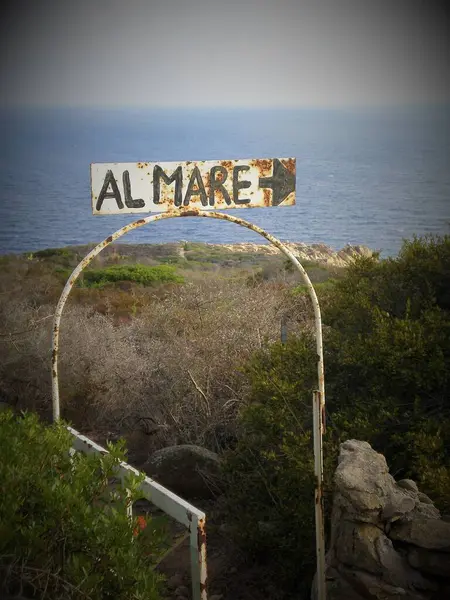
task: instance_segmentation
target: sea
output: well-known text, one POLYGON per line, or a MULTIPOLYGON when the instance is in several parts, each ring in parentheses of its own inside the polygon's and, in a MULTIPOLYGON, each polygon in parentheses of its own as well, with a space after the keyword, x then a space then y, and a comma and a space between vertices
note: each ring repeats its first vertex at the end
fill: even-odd
MULTIPOLYGON (((226 211, 249 220, 283 241, 327 244, 335 250, 349 244, 361 244, 381 252, 381 256, 395 256, 405 240, 417 235, 450 233, 450 106, 435 107, 402 107, 364 110, 292 109, 287 110, 265 109, 78 109, 70 108, 0 109, 0 254, 31 252, 41 249, 100 242, 113 232, 136 219, 135 215, 93 216, 90 195, 90 162, 150 162, 289 157, 297 160, 296 206, 226 211)), ((229 222, 194 217, 161 221, 139 228, 121 239, 126 243, 160 243, 184 240, 216 243, 265 242, 258 234, 229 222)))

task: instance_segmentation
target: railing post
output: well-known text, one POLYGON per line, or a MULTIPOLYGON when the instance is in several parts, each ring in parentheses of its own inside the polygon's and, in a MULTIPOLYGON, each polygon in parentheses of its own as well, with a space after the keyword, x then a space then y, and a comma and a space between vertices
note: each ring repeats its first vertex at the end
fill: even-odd
POLYGON ((193 516, 190 529, 190 542, 191 564, 192 600, 207 600, 207 573, 206 550, 206 540, 205 519, 198 519, 193 516))
POLYGON ((326 600, 325 558, 324 527, 323 500, 323 449, 322 442, 323 424, 320 391, 313 391, 313 432, 314 454, 315 490, 315 514, 316 536, 316 550, 317 572, 316 576, 317 584, 317 600, 326 600))

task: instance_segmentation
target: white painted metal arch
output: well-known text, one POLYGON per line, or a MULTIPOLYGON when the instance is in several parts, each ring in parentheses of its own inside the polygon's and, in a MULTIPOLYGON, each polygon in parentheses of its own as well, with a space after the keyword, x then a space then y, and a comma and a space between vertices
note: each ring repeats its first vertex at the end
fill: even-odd
MULTIPOLYGON (((243 219, 223 213, 189 209, 181 209, 146 217, 133 222, 118 230, 100 243, 78 264, 67 281, 57 305, 54 318, 52 342, 52 387, 53 419, 58 420, 60 416, 58 369, 59 338, 61 318, 66 301, 79 275, 104 248, 130 231, 150 223, 165 219, 188 216, 226 220, 245 227, 261 235, 287 256, 299 272, 308 290, 313 306, 315 318, 315 332, 318 361, 317 365, 318 375, 318 389, 313 398, 314 446, 316 486, 315 499, 317 578, 318 600, 326 600, 325 577, 325 553, 323 511, 323 462, 322 439, 324 431, 325 397, 322 328, 320 306, 313 286, 303 266, 288 248, 279 240, 261 228, 243 219)), ((193 600, 206 600, 206 542, 199 545, 194 553, 200 559, 196 568, 192 562, 193 586, 193 600)), ((204 520, 201 527, 204 529, 204 520)))

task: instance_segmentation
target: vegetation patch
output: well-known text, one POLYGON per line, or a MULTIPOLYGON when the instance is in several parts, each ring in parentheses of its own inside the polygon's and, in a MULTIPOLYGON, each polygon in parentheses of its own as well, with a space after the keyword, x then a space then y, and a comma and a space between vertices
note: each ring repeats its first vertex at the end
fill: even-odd
POLYGON ((68 258, 72 256, 73 254, 71 250, 67 248, 50 248, 33 252, 32 256, 36 258, 50 258, 57 257, 68 258))
MULTIPOLYGON (((351 266, 342 280, 321 285, 331 286, 331 292, 322 296, 327 404, 327 432, 324 440, 325 502, 328 519, 333 475, 340 443, 349 439, 365 440, 385 456, 394 477, 414 479, 444 514, 450 512, 450 236, 416 239, 405 243, 397 258, 379 261, 374 258, 360 258, 351 266)), ((315 567, 314 536, 314 503, 313 452, 311 436, 312 391, 317 384, 315 343, 306 331, 299 337, 293 337, 285 344, 266 344, 244 368, 249 386, 246 402, 240 406, 238 445, 227 453, 224 465, 224 476, 228 483, 228 521, 236 524, 235 539, 251 555, 270 564, 275 576, 283 580, 285 592, 307 597, 315 567)))
POLYGON ((147 265, 135 264, 137 265, 115 265, 105 268, 88 270, 83 273, 81 286, 96 288, 100 288, 108 284, 119 282, 128 281, 142 285, 148 286, 160 283, 184 283, 184 278, 176 273, 175 267, 168 265, 145 266, 147 265))
POLYGON ((17 417, 10 411, 2 411, 0 415, 0 476, 2 483, 0 505, 0 592, 7 594, 52 600, 103 600, 107 598, 122 600, 160 600, 162 578, 153 570, 164 545, 164 535, 153 526, 151 519, 146 520, 144 529, 142 519, 127 517, 127 505, 139 497, 139 484, 143 477, 130 476, 121 486, 111 489, 109 484, 114 475, 114 470, 125 457, 124 444, 109 445, 109 454, 105 455, 77 453, 70 458, 71 436, 63 423, 46 426, 32 413, 17 417))

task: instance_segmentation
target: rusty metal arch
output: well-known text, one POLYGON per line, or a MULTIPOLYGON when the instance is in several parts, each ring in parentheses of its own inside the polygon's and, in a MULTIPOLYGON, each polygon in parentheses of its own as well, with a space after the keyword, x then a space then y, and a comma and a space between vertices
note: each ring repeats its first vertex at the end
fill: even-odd
POLYGON ((325 392, 321 311, 316 293, 307 273, 299 261, 287 247, 279 240, 261 228, 243 219, 224 213, 187 209, 182 209, 178 212, 172 211, 142 218, 123 227, 98 244, 76 267, 67 281, 60 297, 55 311, 52 338, 52 391, 53 421, 59 420, 60 416, 58 365, 60 323, 64 306, 73 287, 80 274, 101 251, 110 244, 132 230, 153 222, 165 219, 179 217, 201 217, 225 220, 247 228, 259 234, 275 246, 289 258, 299 272, 308 290, 314 308, 316 345, 318 360, 317 364, 318 376, 318 387, 313 396, 313 430, 316 486, 315 497, 316 545, 317 571, 317 591, 319 600, 325 600, 326 595, 325 578, 325 555, 322 490, 323 486, 323 461, 322 438, 325 427, 325 392))

